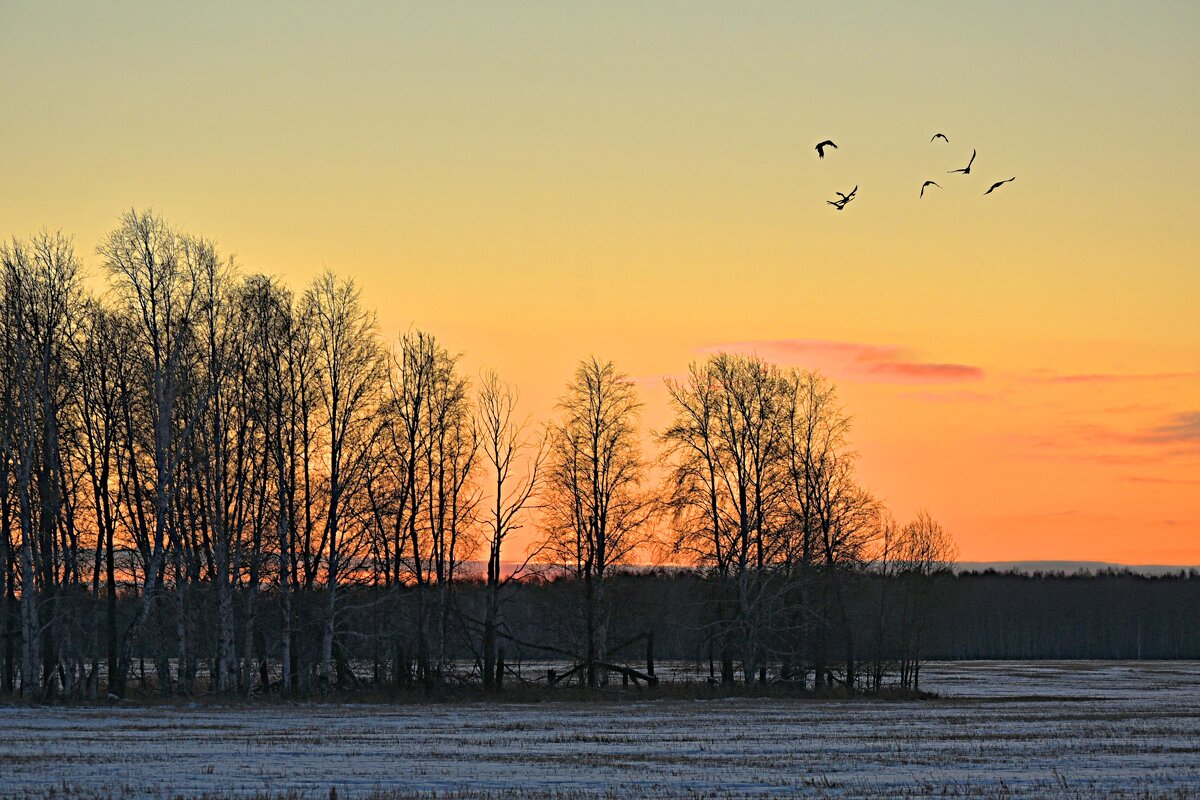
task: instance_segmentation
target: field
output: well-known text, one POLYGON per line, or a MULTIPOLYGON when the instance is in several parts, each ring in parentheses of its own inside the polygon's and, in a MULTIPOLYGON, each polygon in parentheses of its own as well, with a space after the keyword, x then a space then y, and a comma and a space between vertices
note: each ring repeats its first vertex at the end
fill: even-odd
POLYGON ((989 662, 928 665, 922 681, 942 698, 923 702, 765 700, 757 699, 536 704, 183 706, 60 708, 0 707, 0 796, 147 797, 268 795, 321 798, 384 797, 742 797, 746 796, 883 797, 1200 797, 1200 662, 989 662))

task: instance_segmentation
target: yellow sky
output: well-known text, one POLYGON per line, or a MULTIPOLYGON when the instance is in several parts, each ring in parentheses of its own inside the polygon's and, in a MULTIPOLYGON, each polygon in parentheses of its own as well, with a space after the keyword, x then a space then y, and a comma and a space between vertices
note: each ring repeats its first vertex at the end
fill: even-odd
POLYGON ((855 416, 864 478, 903 518, 924 505, 955 533, 964 559, 1064 558, 1200 564, 1200 160, 1194 138, 1200 127, 1200 5, 1193 3, 946 3, 910 4, 690 3, 522 4, 299 4, 177 8, 155 3, 0 5, 0 234, 26 235, 46 226, 71 232, 86 258, 123 209, 154 207, 182 228, 214 238, 247 269, 281 275, 298 287, 327 265, 357 278, 390 333, 413 324, 433 330, 474 369, 490 364, 522 388, 530 413, 544 416, 581 355, 609 356, 645 383, 649 425, 664 417, 659 376, 678 373, 712 346, 729 345, 830 372, 855 416), (824 201, 858 184, 858 198, 841 213, 824 201), (971 176, 947 175, 975 149, 979 151, 971 176), (819 161, 812 145, 828 136, 840 147, 819 161), (1018 179, 983 198, 992 180, 1018 179), (927 177, 943 185, 916 198, 927 177))

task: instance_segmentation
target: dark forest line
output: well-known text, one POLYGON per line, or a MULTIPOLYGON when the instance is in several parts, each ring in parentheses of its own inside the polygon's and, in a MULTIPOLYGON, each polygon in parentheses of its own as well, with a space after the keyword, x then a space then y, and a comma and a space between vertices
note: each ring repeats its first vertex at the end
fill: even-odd
MULTIPOLYGON (((831 626, 824 647, 843 656, 827 660, 823 691, 847 692, 847 652, 857 652, 849 678, 854 692, 879 691, 900 687, 902 669, 913 671, 910 688, 917 688, 921 664, 931 660, 1200 660, 1200 573, 1195 571, 1153 577, 1118 571, 1081 575, 980 572, 887 576, 865 572, 844 578, 854 599, 848 606, 847 627, 831 626)), ((617 571, 609 579, 610 596, 615 609, 600 686, 646 686, 663 681, 708 683, 736 688, 750 683, 738 664, 725 676, 714 611, 729 599, 727 588, 703 571, 685 568, 617 571)), ((487 605, 487 583, 470 577, 456 583, 443 671, 436 687, 427 683, 417 653, 397 649, 396 618, 414 620, 419 590, 362 586, 346 591, 331 682, 323 685, 315 672, 296 696, 359 695, 377 698, 435 689, 439 695, 482 684, 481 624, 487 605)), ((579 621, 585 605, 586 588, 572 575, 529 579, 505 586, 504 617, 498 636, 499 665, 491 688, 586 686, 579 621)), ((178 694, 175 628, 150 624, 133 653, 132 686, 142 696, 178 694)), ((212 693, 218 650, 214 593, 198 590, 192 598, 191 643, 192 694, 212 693)), ((254 647, 261 656, 244 676, 247 696, 282 695, 279 635, 264 629, 254 647)), ((766 653, 766 684, 783 685, 790 691, 817 689, 814 662, 785 649, 766 653)), ((302 619, 319 622, 320 592, 292 597, 302 619)), ((268 589, 258 596, 258 614, 278 612, 281 597, 268 589)), ((292 633, 296 642, 320 643, 320 625, 310 624, 292 633)), ((136 595, 128 594, 117 602, 118 618, 125 623, 136 611, 136 595)), ((98 670, 97 690, 106 687, 102 649, 85 656, 98 670)), ((314 662, 318 654, 296 653, 296 663, 314 662)), ((86 619, 89 599, 81 597, 76 612, 86 619)), ((416 630, 401 630, 400 639, 414 641, 416 630)))

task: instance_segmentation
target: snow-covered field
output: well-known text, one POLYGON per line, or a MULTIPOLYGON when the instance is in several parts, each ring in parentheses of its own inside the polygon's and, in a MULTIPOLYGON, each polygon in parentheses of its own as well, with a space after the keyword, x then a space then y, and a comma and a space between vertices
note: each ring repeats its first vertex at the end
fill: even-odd
POLYGON ((234 707, 0 708, 0 796, 158 797, 265 794, 326 799, 335 786, 338 798, 443 795, 458 797, 738 797, 763 795, 833 797, 1200 797, 1200 662, 986 662, 927 665, 922 683, 943 698, 925 702, 747 700, 399 706, 315 705, 234 707))

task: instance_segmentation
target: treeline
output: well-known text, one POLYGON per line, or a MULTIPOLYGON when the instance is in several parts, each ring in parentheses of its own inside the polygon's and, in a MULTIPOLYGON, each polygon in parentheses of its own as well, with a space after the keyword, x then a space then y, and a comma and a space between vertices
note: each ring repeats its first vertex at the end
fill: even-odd
MULTIPOLYGON (((1150 577, 1127 572, 1069 575, 984 572, 884 575, 863 569, 846 579, 849 627, 833 626, 828 634, 838 652, 848 645, 848 634, 858 642, 860 666, 856 689, 870 690, 877 676, 896 679, 910 648, 901 613, 907 599, 932 598, 923 618, 921 656, 933 660, 1123 659, 1200 659, 1200 572, 1150 577)), ((686 664, 686 677, 720 679, 720 640, 713 637, 714 607, 722 602, 722 580, 702 569, 620 570, 609 582, 613 603, 622 610, 610 630, 615 659, 644 671, 654 659, 686 664)), ((507 632, 502 644, 510 666, 553 661, 559 677, 571 666, 562 656, 538 645, 551 632, 560 632, 561 641, 574 645, 573 620, 578 617, 580 592, 572 577, 527 580, 513 587, 506 601, 507 632)), ((771 654, 770 678, 813 684, 812 668, 771 654)), ((464 627, 451 646, 454 657, 470 669, 479 657, 478 644, 464 627)), ((353 656, 363 672, 376 660, 370 635, 362 635, 353 656)), ((459 588, 464 608, 478 604, 481 582, 467 580, 459 588)), ((827 665, 839 685, 846 678, 844 661, 827 665)), ((526 666, 521 673, 527 678, 541 680, 536 669, 526 666)), ((372 625, 364 620, 364 634, 372 625)))
POLYGON ((828 379, 747 356, 715 354, 668 384, 673 421, 665 430, 644 435, 635 383, 609 361, 584 359, 568 382, 552 420, 523 422, 516 391, 493 373, 467 377, 457 355, 424 330, 384 343, 353 282, 326 272, 298 293, 270 276, 240 273, 210 240, 180 232, 154 213, 129 212, 96 249, 106 290, 89 293, 70 238, 48 233, 0 246, 0 590, 0 689, 27 697, 125 695, 132 674, 165 693, 313 693, 361 685, 366 662, 373 684, 434 689, 452 681, 475 680, 492 690, 505 673, 501 652, 519 645, 571 660, 582 682, 595 688, 615 675, 642 680, 617 651, 635 609, 610 591, 615 572, 634 557, 695 565, 690 591, 677 584, 722 683, 787 679, 875 690, 891 679, 915 688, 941 573, 955 556, 950 536, 927 514, 900 526, 856 479, 847 417, 828 379), (537 624, 515 627, 513 599, 528 587, 562 596, 537 624), (537 549, 511 554, 511 537, 520 528, 539 531, 537 549), (554 565, 555 582, 531 577, 532 565, 554 565), (463 573, 472 558, 483 565, 476 576, 463 573))
POLYGON ((930 625, 927 655, 939 659, 1200 659, 1200 573, 1194 571, 1159 577, 1115 571, 1074 575, 1050 574, 1027 575, 991 572, 936 576, 940 600, 930 625))
MULTIPOLYGON (((834 648, 846 647, 851 636, 861 640, 856 674, 848 676, 843 661, 829 661, 825 682, 840 692, 849 676, 855 692, 899 684, 902 671, 909 668, 914 685, 924 660, 1129 659, 1200 659, 1200 573, 1150 577, 1126 573, 1088 575, 985 573, 885 576, 861 570, 847 580, 851 628, 833 627, 828 636, 834 648), (899 614, 906 595, 939 599, 928 607, 922 658, 914 661, 899 614)), ((713 635, 714 609, 725 590, 713 573, 691 568, 617 570, 609 577, 608 594, 620 613, 612 616, 608 657, 614 662, 607 678, 623 684, 668 681, 721 682, 720 644, 713 635)), ((580 621, 583 593, 575 577, 556 570, 504 586, 505 623, 500 633, 494 689, 522 685, 579 685, 585 682, 580 621)), ((344 594, 331 689, 344 694, 367 693, 374 697, 423 688, 410 660, 395 673, 391 654, 397 622, 408 627, 416 621, 416 593, 398 599, 381 587, 356 586, 344 594)), ((480 685, 483 660, 475 615, 486 606, 486 583, 477 575, 456 582, 457 620, 446 637, 447 668, 441 685, 480 685)), ((176 627, 166 618, 151 622, 129 679, 146 694, 172 687, 168 655, 177 650, 176 627)), ((206 689, 216 669, 211 592, 202 587, 195 593, 198 682, 206 689)), ((255 696, 283 692, 277 663, 269 655, 280 651, 282 630, 261 625, 257 647, 268 656, 255 663, 249 689, 255 696)), ((768 680, 799 688, 815 688, 812 665, 780 658, 769 661, 768 680)), ((280 594, 268 589, 259 598, 261 616, 268 619, 279 616, 280 594)), ((301 613, 299 639, 318 636, 319 616, 301 613)), ((135 612, 137 597, 122 594, 118 600, 118 617, 125 621, 135 612)))

